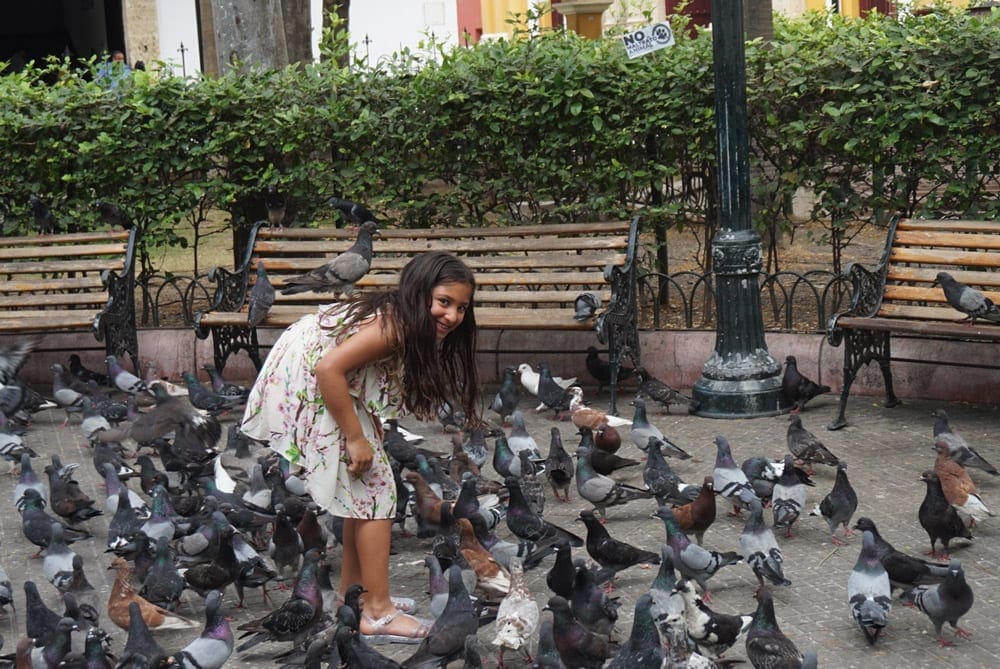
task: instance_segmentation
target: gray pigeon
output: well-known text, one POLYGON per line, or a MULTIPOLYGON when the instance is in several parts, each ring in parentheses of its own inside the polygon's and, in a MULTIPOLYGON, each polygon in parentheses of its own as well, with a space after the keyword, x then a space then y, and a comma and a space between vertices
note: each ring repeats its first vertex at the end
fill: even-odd
POLYGON ((784 529, 786 538, 792 537, 791 527, 799 517, 805 504, 806 496, 805 484, 795 471, 792 455, 786 453, 782 474, 773 489, 772 498, 773 525, 774 529, 784 529))
POLYGON ((545 464, 545 473, 550 483, 555 497, 563 501, 569 501, 569 490, 575 468, 571 457, 565 449, 563 445, 559 428, 553 427, 551 431, 551 438, 549 454, 545 464), (562 490, 562 497, 558 492, 562 490))
POLYGON ((591 449, 582 445, 577 449, 576 482, 577 490, 581 498, 590 502, 602 517, 606 519, 606 511, 607 507, 625 504, 638 499, 646 499, 654 497, 652 492, 617 482, 613 479, 597 472, 590 461, 591 449))
POLYGON ((752 615, 737 615, 725 614, 713 611, 697 593, 690 581, 683 580, 676 584, 676 590, 683 603, 685 621, 689 637, 694 641, 700 652, 713 659, 717 659, 727 650, 735 644, 748 629, 753 619, 752 615))
POLYGON ((646 404, 644 400, 637 398, 631 402, 635 409, 630 434, 631 441, 641 450, 646 450, 651 437, 655 437, 658 441, 661 451, 664 456, 682 459, 688 459, 692 456, 668 439, 657 427, 648 421, 646 404))
POLYGON ((932 562, 905 554, 895 548, 881 536, 873 520, 867 517, 862 517, 854 524, 854 529, 869 532, 873 535, 875 552, 888 575, 891 584, 894 588, 907 589, 917 585, 927 585, 941 582, 947 574, 948 566, 944 564, 932 562))
POLYGON ((968 444, 963 437, 952 429, 949 423, 949 417, 944 409, 937 409, 931 414, 935 418, 933 429, 935 443, 942 441, 948 445, 953 460, 964 467, 971 467, 980 469, 994 476, 1000 475, 999 471, 968 444))
POLYGON ((939 643, 943 646, 955 645, 943 638, 942 631, 943 623, 947 622, 953 627, 956 635, 965 638, 972 636, 969 632, 958 626, 958 620, 972 608, 974 596, 971 588, 966 581, 960 560, 950 559, 948 574, 941 584, 918 586, 903 593, 902 598, 905 602, 910 602, 927 615, 933 623, 939 643))
POLYGON ((556 648, 563 663, 566 667, 574 669, 602 669, 607 658, 611 656, 612 650, 606 635, 593 633, 576 620, 566 599, 559 596, 554 596, 549 599, 546 609, 553 613, 553 636, 556 648))
POLYGON ((721 568, 739 563, 742 559, 740 555, 734 552, 721 553, 706 549, 692 542, 680 528, 672 511, 667 506, 660 506, 654 514, 664 522, 668 543, 673 553, 673 562, 678 572, 685 578, 693 579, 701 587, 706 602, 710 602, 711 598, 707 588, 707 581, 721 568))
POLYGON ((369 271, 373 253, 372 236, 379 233, 377 222, 369 220, 360 225, 356 242, 349 248, 331 260, 303 275, 288 279, 282 294, 291 295, 311 291, 320 292, 353 293, 354 284, 369 271))
POLYGON ((588 291, 579 294, 575 299, 574 304, 574 320, 582 322, 592 318, 601 305, 601 298, 596 292, 588 291))
POLYGON ((810 513, 811 516, 822 516, 826 521, 831 533, 831 541, 836 545, 846 545, 836 535, 837 526, 843 525, 845 537, 850 537, 853 533, 849 524, 858 504, 857 496, 846 475, 847 464, 842 459, 838 465, 838 469, 833 489, 810 513))
POLYGON ((881 631, 888 624, 888 615, 891 609, 891 587, 889 577, 879 558, 872 532, 865 530, 862 535, 862 548, 858 559, 848 579, 847 587, 849 604, 852 616, 866 637, 869 645, 874 645, 881 631))
POLYGON ((542 361, 539 365, 539 375, 537 396, 542 406, 556 412, 557 416, 569 410, 573 395, 560 384, 553 376, 547 363, 542 361))
POLYGON ((936 282, 940 284, 943 290, 945 298, 951 307, 967 315, 961 322, 969 322, 972 326, 977 318, 993 322, 1000 322, 1000 309, 988 298, 981 292, 955 280, 948 272, 939 272, 936 276, 936 282))
POLYGON ((511 413, 512 423, 511 433, 507 436, 507 443, 515 458, 523 451, 527 451, 531 459, 535 461, 542 461, 544 459, 539 450, 537 443, 527 430, 523 413, 519 410, 516 410, 511 413))
POLYGON ((328 205, 340 211, 348 217, 353 224, 357 225, 361 225, 367 222, 372 222, 379 223, 375 214, 361 204, 347 200, 335 196, 328 199, 328 205))
POLYGON ((287 200, 284 194, 279 191, 275 185, 269 185, 264 196, 264 202, 267 213, 268 223, 270 227, 278 227, 282 226, 285 220, 287 205, 287 200))
POLYGON ((54 521, 51 525, 51 537, 42 562, 42 570, 47 580, 61 592, 66 592, 73 578, 73 562, 77 554, 68 546, 63 537, 63 524, 54 521))
POLYGON ((807 473, 811 476, 813 472, 813 464, 815 463, 837 466, 838 458, 829 451, 815 435, 803 427, 801 417, 797 414, 791 414, 789 418, 789 426, 786 434, 788 450, 797 459, 808 465, 807 473))
POLYGON ((759 501, 746 475, 735 463, 729 442, 725 437, 718 435, 715 439, 717 450, 715 466, 713 470, 713 484, 717 493, 733 505, 733 511, 728 515, 738 517, 742 508, 750 509, 749 504, 751 500, 759 501))
POLYGON ((252 327, 257 327, 264 320, 275 301, 276 293, 274 288, 270 282, 263 261, 258 261, 256 271, 256 279, 249 293, 248 302, 248 324, 252 327))
POLYGON ((777 622, 774 609, 773 595, 769 587, 763 586, 757 589, 756 596, 758 603, 751 625, 748 630, 745 644, 747 655, 753 667, 773 669, 797 669, 802 666, 802 655, 794 644, 781 630, 777 622))
POLYGON ((148 393, 149 389, 143 380, 125 369, 120 365, 116 356, 111 355, 106 357, 105 361, 108 369, 108 375, 115 386, 121 391, 131 395, 142 394, 148 393))
POLYGON ((507 366, 503 372, 503 378, 499 389, 490 405, 490 409, 499 415, 502 422, 506 422, 507 417, 512 415, 516 410, 520 400, 519 384, 516 376, 517 372, 514 368, 507 366))
POLYGON ((652 595, 647 592, 638 597, 635 604, 632 629, 629 638, 621 645, 609 664, 607 669, 659 669, 663 661, 663 655, 660 645, 660 640, 657 627, 651 613, 652 595))
POLYGON ((759 500, 754 499, 750 503, 749 516, 740 537, 740 554, 752 568, 761 586, 763 586, 765 579, 776 585, 791 585, 790 581, 783 574, 783 556, 772 531, 765 523, 763 517, 763 508, 759 500))
POLYGON ((83 414, 83 395, 72 387, 69 374, 62 365, 55 363, 50 366, 53 373, 52 396, 55 401, 67 414, 62 426, 68 426, 72 413, 83 414))
POLYGON ((185 669, 221 669, 233 652, 234 636, 228 621, 221 611, 221 592, 213 590, 205 597, 205 609, 206 623, 201 635, 175 654, 172 659, 175 666, 185 669))
POLYGON ((651 435, 646 447, 641 448, 647 456, 643 471, 643 480, 646 486, 656 498, 659 506, 670 503, 683 505, 694 500, 697 496, 700 490, 699 486, 684 483, 668 464, 663 455, 662 441, 651 435))
POLYGON ((434 667, 445 666, 450 662, 461 657, 464 652, 466 636, 477 633, 478 627, 478 619, 475 613, 470 595, 463 581, 461 568, 453 564, 447 571, 449 594, 444 610, 431 627, 428 633, 414 653, 400 665, 405 669, 430 669, 434 667))

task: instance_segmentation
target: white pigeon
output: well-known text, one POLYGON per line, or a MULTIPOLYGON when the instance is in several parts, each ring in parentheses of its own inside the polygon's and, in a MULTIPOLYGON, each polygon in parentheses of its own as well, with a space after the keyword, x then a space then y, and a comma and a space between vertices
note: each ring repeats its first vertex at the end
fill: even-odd
MULTIPOLYGON (((526 363, 522 363, 517 367, 520 377, 520 381, 522 385, 531 395, 538 396, 539 373, 533 370, 530 364, 526 363)), ((568 379, 554 376, 553 379, 562 388, 567 389, 577 381, 576 377, 572 377, 568 379)))
POLYGON ((530 640, 539 623, 539 607, 526 586, 521 558, 515 556, 510 559, 510 584, 508 593, 499 604, 496 621, 496 633, 492 645, 499 647, 499 666, 504 666, 503 654, 506 649, 519 650, 524 649, 525 655, 528 655, 530 640))

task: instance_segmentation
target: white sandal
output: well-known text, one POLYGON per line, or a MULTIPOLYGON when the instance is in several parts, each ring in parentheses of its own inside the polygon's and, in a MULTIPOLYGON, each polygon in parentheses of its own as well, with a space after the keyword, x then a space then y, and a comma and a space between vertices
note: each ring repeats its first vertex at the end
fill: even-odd
POLYGON ((362 619, 371 628, 372 632, 368 634, 360 633, 360 638, 367 643, 374 645, 389 643, 420 644, 430 631, 430 625, 401 611, 397 610, 378 619, 374 619, 367 615, 363 614, 362 619), (396 619, 401 616, 411 618, 419 624, 413 631, 413 636, 408 636, 388 633, 383 631, 396 619))

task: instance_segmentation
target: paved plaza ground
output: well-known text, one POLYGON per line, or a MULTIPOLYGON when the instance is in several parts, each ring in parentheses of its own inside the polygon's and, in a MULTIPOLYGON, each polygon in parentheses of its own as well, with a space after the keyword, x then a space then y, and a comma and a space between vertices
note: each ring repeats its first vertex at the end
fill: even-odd
MULTIPOLYGON (((888 627, 875 647, 869 647, 848 613, 845 583, 860 551, 860 536, 853 537, 845 548, 833 545, 822 518, 802 516, 793 539, 779 538, 791 587, 775 588, 775 606, 780 627, 802 650, 815 648, 824 667, 1000 667, 1000 563, 1000 518, 983 524, 970 545, 953 544, 952 555, 961 559, 977 600, 962 624, 973 636, 944 649, 935 640, 931 623, 921 612, 895 604, 888 627)), ((899 549, 916 555, 929 549, 928 538, 916 519, 925 488, 918 475, 933 465, 931 412, 942 404, 914 400, 886 410, 877 398, 852 398, 848 406, 849 427, 834 433, 824 429, 835 413, 836 397, 829 395, 813 401, 803 415, 803 423, 849 464, 848 475, 860 498, 857 516, 873 517, 883 536, 899 549)), ((685 481, 698 483, 714 467, 714 436, 721 433, 730 440, 737 463, 755 454, 779 459, 786 451, 787 416, 736 420, 716 420, 651 412, 652 422, 693 456, 691 460, 670 462, 685 481)), ((62 611, 55 592, 41 574, 41 561, 28 559, 35 549, 22 535, 17 514, 10 505, 0 519, 0 562, 12 577, 18 610, 0 616, 0 628, 8 653, 24 630, 23 581, 34 579, 50 607, 62 611)), ((70 427, 59 427, 65 414, 52 409, 39 414, 24 440, 42 455, 35 469, 40 473, 50 453, 58 453, 64 462, 81 462, 78 477, 84 490, 99 499, 103 492, 75 419, 70 427)), ((987 459, 1000 464, 1000 408, 994 406, 947 404, 953 427, 987 459)), ((425 539, 395 537, 391 568, 394 593, 412 597, 427 611, 427 578, 422 559, 430 544, 425 539)), ((610 509, 607 527, 612 535, 656 552, 666 536, 660 521, 649 517, 655 506, 652 499, 610 509)), ((712 581, 713 608, 725 612, 752 612, 756 580, 749 567, 743 564, 722 570, 712 581)), ((99 517, 86 523, 96 537, 72 547, 85 558, 87 578, 106 596, 115 573, 106 570, 110 558, 104 551, 108 517, 99 517)), ((635 567, 618 575, 616 595, 621 597, 620 631, 627 637, 635 599, 646 590, 656 571, 635 567)), ((705 535, 705 545, 716 550, 737 550, 742 521, 727 517, 721 502, 719 517, 705 535)), ((551 426, 560 426, 568 451, 578 442, 573 425, 528 411, 528 428, 546 454, 551 426)), ((580 501, 574 487, 571 504, 546 500, 546 518, 584 535, 583 525, 572 521, 587 504, 580 501)), ((249 591, 246 610, 233 609, 234 592, 226 592, 226 608, 237 624, 268 611, 258 591, 249 591)), ((288 645, 263 645, 230 660, 230 666, 272 667, 271 655, 288 645)), ((450 442, 438 426, 404 421, 404 426, 426 436, 425 446, 447 452, 450 442)), ((971 470, 988 505, 1000 506, 1000 481, 978 470, 971 470)), ((810 509, 833 487, 834 469, 818 468, 815 488, 809 488, 807 505, 810 509)), ((540 569, 529 572, 529 586, 542 606, 548 598, 544 578, 552 560, 546 560, 540 569)), ((179 649, 198 633, 156 633, 169 653, 179 649)), ((491 646, 493 625, 480 629, 481 650, 487 667, 497 664, 491 646)), ((203 607, 197 595, 188 594, 182 612, 200 619, 203 607)), ((412 653, 414 646, 392 645, 379 648, 400 661, 412 653)), ((641 486, 641 467, 619 471, 621 480, 641 486)), ((14 478, 2 477, 0 497, 10 503, 14 478)), ((626 442, 619 454, 638 459, 640 452, 627 442, 628 429, 621 429, 626 442)), ((120 643, 125 633, 105 618, 104 625, 120 643)), ((734 658, 746 658, 742 642, 727 654, 734 658)), ((619 406, 631 418, 630 393, 619 406)), ((594 406, 607 407, 606 395, 591 401, 594 406)), ((336 570, 340 548, 328 552, 336 570)), ((583 547, 573 555, 586 556, 583 547)), ((505 526, 498 533, 508 538, 505 526)))

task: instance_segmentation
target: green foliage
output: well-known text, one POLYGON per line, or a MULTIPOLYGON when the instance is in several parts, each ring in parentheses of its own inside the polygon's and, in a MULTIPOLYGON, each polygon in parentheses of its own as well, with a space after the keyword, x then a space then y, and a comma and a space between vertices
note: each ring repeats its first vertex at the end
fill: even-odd
MULTIPOLYGON (((322 203, 332 193, 361 201, 402 225, 470 225, 623 217, 638 209, 658 233, 670 225, 692 226, 709 240, 715 225, 715 137, 711 34, 689 32, 677 18, 676 46, 630 61, 617 39, 592 41, 555 31, 448 51, 433 42, 384 62, 343 66, 350 46, 340 25, 325 34, 323 63, 271 71, 235 68, 223 76, 194 79, 139 73, 113 92, 93 82, 93 65, 56 61, 0 77, 0 140, 6 151, 0 167, 0 210, 7 224, 29 228, 28 194, 38 193, 62 219, 84 226, 97 225, 96 198, 111 200, 129 212, 143 231, 142 275, 155 273, 159 249, 185 244, 185 227, 197 230, 210 208, 228 211, 236 238, 263 215, 262 193, 273 184, 288 195, 298 224, 330 215, 322 203)), ((892 214, 998 218, 1000 143, 1000 50, 998 13, 978 17, 942 11, 899 21, 877 16, 855 21, 816 15, 794 21, 776 17, 773 43, 750 42, 747 49, 748 94, 757 224, 762 230, 790 225, 789 201, 798 187, 816 192, 816 217, 826 222, 834 263, 861 223, 886 221, 892 214)))

